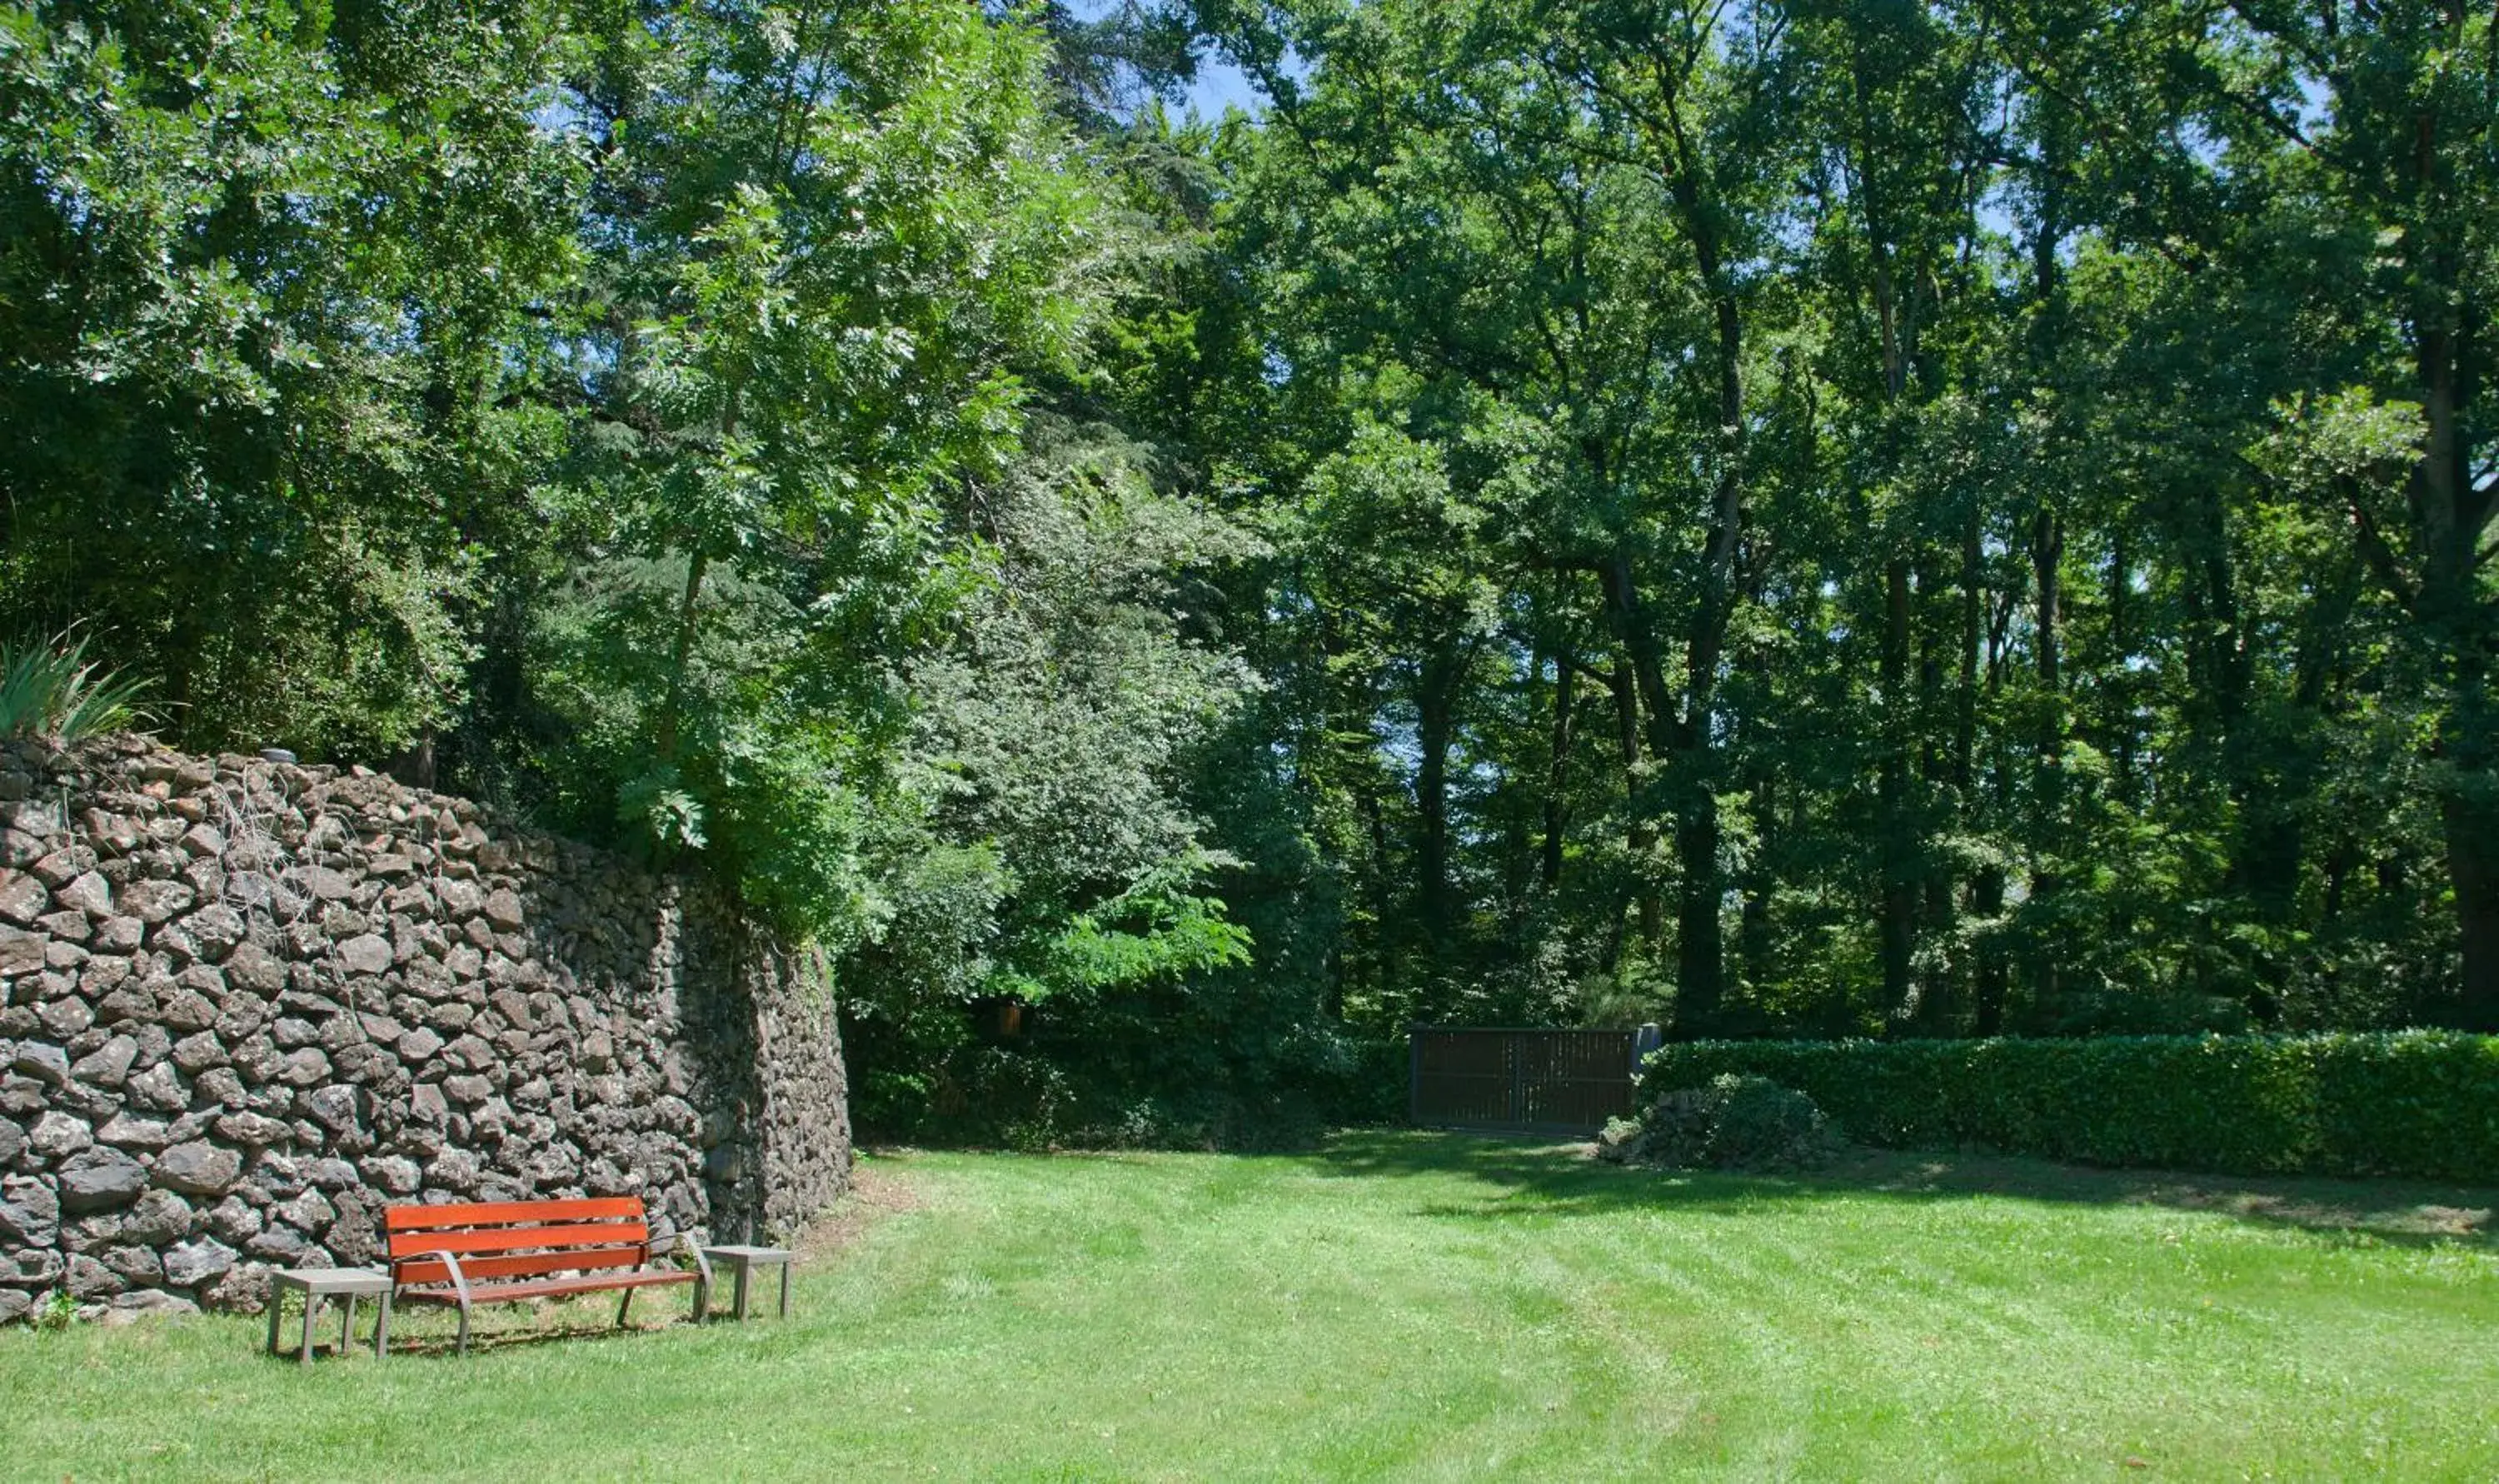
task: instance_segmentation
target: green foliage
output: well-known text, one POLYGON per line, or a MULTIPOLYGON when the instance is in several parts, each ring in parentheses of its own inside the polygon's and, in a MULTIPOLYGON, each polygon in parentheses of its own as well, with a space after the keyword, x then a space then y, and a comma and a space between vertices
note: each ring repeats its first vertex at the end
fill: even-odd
POLYGON ((1364 1102, 1354 1070, 1409 1019, 1662 1020, 1678 1035, 1994 1036, 2499 1025, 2499 499, 2491 415, 2499 19, 2475 7, 2106 4, 1667 7, 1648 0, 1142 0, 1118 6, 493 0, 457 8, 208 0, 12 0, 0 32, 0 631, 89 633, 87 681, 143 674, 172 742, 380 763, 725 884, 772 925, 833 953, 864 1063, 908 1122, 1003 1098, 1024 1130, 1223 1129, 1364 1102), (1244 68, 1270 106, 1209 124, 1161 104, 1208 54, 1244 68), (1034 1047, 978 1048, 966 1010, 1002 997, 1048 1011, 1034 1047))
POLYGON ((2077 1162, 2146 1168, 2488 1180, 2499 1176, 2499 1039, 2437 1032, 2299 1036, 2111 1037, 2084 1040, 1728 1042, 1670 1046, 1648 1058, 1642 1085, 1677 1087, 1730 1074, 1768 1079, 1805 1091, 1857 1142, 1897 1148, 1981 1148, 2077 1162))
POLYGON ((540 361, 522 334, 531 307, 569 271, 573 152, 529 122, 558 52, 556 8, 522 0, 449 16, 385 8, 149 4, 10 5, 0 23, 0 335, 13 348, 0 379, 0 623, 47 627, 85 618, 114 664, 160 678, 176 740, 194 747, 271 744, 382 758, 449 721, 466 694, 478 570, 503 543, 530 540, 529 470, 549 451, 550 415, 528 396, 540 361))
POLYGON ((0 643, 0 737, 43 736, 62 741, 77 741, 113 731, 133 729, 153 720, 145 706, 151 688, 145 677, 124 675, 85 657, 87 637, 65 632, 51 638, 0 643))
POLYGON ((1810 1097, 1762 1077, 1721 1074, 1694 1086, 1678 1087, 1659 1094, 1632 1120, 1610 1120, 1599 1142, 1599 1156, 1614 1162, 1655 1164, 1668 1168, 1769 1171, 1811 1169, 1826 1162, 1837 1151, 1839 1140, 1810 1097))

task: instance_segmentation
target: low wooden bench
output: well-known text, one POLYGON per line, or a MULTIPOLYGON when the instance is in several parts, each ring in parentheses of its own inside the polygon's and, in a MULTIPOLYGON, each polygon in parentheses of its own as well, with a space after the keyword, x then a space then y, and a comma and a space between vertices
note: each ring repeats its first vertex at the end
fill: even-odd
POLYGON ((466 1354, 472 1306, 622 1289, 617 1324, 625 1325, 634 1293, 644 1287, 693 1282, 693 1317, 705 1315, 711 1281, 709 1261, 688 1233, 654 1241, 640 1197, 611 1197, 566 1200, 392 1207, 384 1213, 393 1303, 457 1306, 460 1313, 458 1350, 466 1354), (663 1250, 673 1247, 694 1253, 695 1270, 654 1266, 663 1250))

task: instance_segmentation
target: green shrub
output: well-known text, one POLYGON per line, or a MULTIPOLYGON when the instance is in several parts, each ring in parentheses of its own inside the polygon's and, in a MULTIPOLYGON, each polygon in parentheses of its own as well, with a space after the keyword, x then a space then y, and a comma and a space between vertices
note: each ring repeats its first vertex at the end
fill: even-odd
POLYGON ((1636 1120, 1610 1120, 1599 1142, 1600 1156, 1616 1162, 1660 1164, 1668 1167, 1755 1171, 1807 1168, 1825 1161, 1838 1144, 1828 1120, 1809 1097, 1763 1078, 1726 1074, 1695 1086, 1678 1088, 1660 1094, 1636 1120))
POLYGON ((1755 1076, 1802 1090, 1858 1142, 1889 1147, 1970 1147, 2093 1164, 2247 1173, 2390 1176, 2475 1180, 2499 1180, 2499 1039, 2437 1031, 2288 1037, 2230 1036, 1960 1041, 1695 1043, 1667 1047, 1647 1059, 1645 1087, 1686 1087, 1728 1074, 1755 1076))
POLYGON ((104 733, 135 727, 150 720, 140 705, 148 688, 144 680, 124 676, 85 657, 87 639, 67 632, 49 639, 0 643, 0 737, 49 736, 63 741, 76 741, 104 733))

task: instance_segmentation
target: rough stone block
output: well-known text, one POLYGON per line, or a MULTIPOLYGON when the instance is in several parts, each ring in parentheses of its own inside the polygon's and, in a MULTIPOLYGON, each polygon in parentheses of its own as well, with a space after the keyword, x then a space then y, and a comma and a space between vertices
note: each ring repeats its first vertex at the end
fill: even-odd
POLYGON ((159 1062, 129 1081, 125 1092, 132 1104, 145 1110, 169 1113, 179 1112, 188 1107, 189 1097, 172 1061, 159 1062))
POLYGON ((45 968, 47 952, 51 941, 47 935, 0 925, 0 977, 37 973, 45 968))
POLYGON ((113 1296, 103 1322, 109 1326, 123 1326, 149 1320, 174 1320, 196 1315, 200 1312, 198 1306, 189 1300, 161 1289, 146 1289, 113 1296))
POLYGON ((311 1087, 330 1079, 332 1067, 329 1059, 322 1051, 307 1046, 285 1055, 276 1073, 276 1080, 296 1088, 311 1087))
POLYGON ((237 988, 259 994, 276 994, 285 985, 285 967, 284 962, 255 942, 247 940, 236 947, 222 965, 225 980, 237 988))
POLYGON ((480 1163, 474 1154, 463 1149, 445 1149, 426 1170, 426 1184, 464 1195, 475 1190, 482 1174, 480 1163))
POLYGON ((37 1007, 36 1012, 39 1022, 47 1034, 60 1041, 71 1041, 93 1025, 96 1018, 96 1012, 82 1001, 75 998, 61 998, 37 1007))
POLYGON ((526 919, 525 908, 518 893, 507 887, 491 891, 486 897, 481 908, 484 919, 496 928, 507 932, 517 931, 524 926, 526 919))
POLYGON ((66 1286, 76 1298, 101 1300, 125 1290, 128 1283, 96 1258, 77 1253, 69 1258, 66 1265, 66 1286))
POLYGON ((204 1031, 177 1042, 171 1051, 171 1059, 178 1070, 195 1078, 210 1069, 223 1065, 227 1058, 223 1046, 213 1034, 204 1031))
POLYGON ((214 1125, 217 1136, 232 1143, 254 1148, 266 1147, 285 1143, 291 1134, 290 1126, 279 1120, 244 1110, 219 1115, 214 1125))
POLYGON ((200 1097, 215 1107, 238 1108, 244 1104, 249 1094, 242 1080, 231 1066, 214 1066, 199 1074, 195 1084, 200 1097))
POLYGON ((243 918, 229 906, 213 903, 189 916, 183 923, 202 952, 202 956, 221 961, 245 940, 248 929, 243 918))
POLYGON ((61 1047, 31 1041, 20 1041, 11 1061, 12 1070, 36 1081, 57 1088, 65 1086, 70 1076, 70 1063, 67 1055, 61 1047))
POLYGON ((93 1085, 118 1087, 126 1081, 138 1052, 138 1043, 128 1035, 115 1035, 93 1052, 78 1060, 70 1070, 75 1080, 93 1085))
POLYGON ((337 950, 340 964, 347 973, 359 975, 380 975, 392 967, 395 960, 394 950, 389 940, 378 934, 368 932, 339 944, 337 950))
POLYGON ((120 1240, 160 1247, 189 1236, 195 1218, 193 1208, 179 1196, 166 1189, 152 1189, 144 1193, 124 1216, 120 1228, 120 1240))
POLYGON ((97 871, 87 870, 55 891, 54 898, 62 907, 81 911, 97 921, 114 917, 114 892, 109 882, 97 871))
POLYGON ((306 1258, 311 1247, 310 1242, 300 1232, 282 1225, 269 1227, 250 1236, 243 1242, 243 1248, 250 1256, 274 1263, 282 1268, 306 1266, 306 1258))
POLYGON ((123 1245, 106 1249, 100 1257, 107 1268, 126 1282, 143 1285, 152 1285, 164 1280, 164 1268, 156 1253, 145 1245, 123 1245))
POLYGON ((28 1177, 0 1178, 0 1237, 34 1247, 50 1247, 58 1239, 61 1205, 51 1185, 39 1178, 28 1177))
POLYGON ((118 989, 136 974, 141 972, 141 965, 128 956, 93 956, 81 969, 79 979, 79 991, 88 999, 99 999, 118 989))
POLYGON ((205 1224, 210 1233, 228 1244, 241 1245, 262 1231, 266 1219, 260 1210, 243 1199, 230 1196, 207 1213, 205 1224))
POLYGON ((0 868, 0 919, 23 927, 31 927, 43 917, 51 911, 51 895, 40 880, 30 874, 13 869, 0 868))
POLYGON ((222 1275, 234 1266, 238 1255, 235 1250, 212 1238, 204 1237, 178 1244, 165 1253, 163 1259, 166 1280, 179 1287, 193 1287, 222 1275))
POLYGON ((62 1163, 57 1174, 57 1190, 63 1210, 81 1212, 115 1208, 132 1202, 148 1184, 147 1170, 128 1155, 114 1149, 96 1147, 75 1154, 62 1163))
POLYGON ((364 1102, 358 1088, 345 1084, 332 1084, 312 1090, 303 1100, 307 1113, 313 1120, 334 1133, 343 1134, 359 1129, 362 1124, 364 1102))
POLYGON ((163 1121, 133 1116, 127 1112, 117 1113, 96 1132, 96 1140, 117 1147, 151 1150, 164 1148, 173 1143, 170 1124, 163 1121))
POLYGON ((85 846, 54 851, 20 831, 0 827, 0 866, 25 866, 49 887, 57 890, 96 864, 95 852, 85 846), (28 857, 23 853, 30 844, 38 853, 28 857))
POLYGON ((219 1196, 232 1187, 243 1169, 243 1155, 200 1140, 170 1147, 157 1157, 152 1174, 155 1184, 188 1195, 219 1196))
POLYGON ((402 1156, 384 1156, 364 1161, 364 1173, 374 1187, 395 1196, 410 1195, 417 1191, 422 1182, 422 1171, 414 1161, 402 1156))
POLYGON ((323 1232, 336 1219, 337 1210, 328 1198, 315 1188, 305 1191, 288 1201, 273 1207, 269 1213, 272 1218, 306 1233, 323 1232))
POLYGON ((323 901, 340 901, 350 897, 354 890, 354 882, 341 871, 325 866, 316 865, 307 868, 301 875, 301 885, 313 898, 323 901))
POLYGON ((133 883, 120 893, 122 910, 150 926, 164 922, 190 907, 195 899, 195 890, 184 882, 146 880, 133 883))
POLYGON ((362 1179, 354 1164, 344 1159, 323 1158, 312 1162, 308 1172, 308 1182, 317 1188, 334 1191, 354 1189, 361 1185, 362 1179))

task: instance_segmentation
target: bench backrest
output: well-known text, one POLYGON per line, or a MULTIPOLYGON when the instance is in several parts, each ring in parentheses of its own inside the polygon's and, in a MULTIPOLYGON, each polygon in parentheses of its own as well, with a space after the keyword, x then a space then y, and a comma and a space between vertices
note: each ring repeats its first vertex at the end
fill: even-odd
POLYGON ((447 1265, 430 1254, 448 1252, 458 1257, 463 1274, 470 1279, 503 1278, 642 1265, 649 1258, 649 1232, 642 1199, 630 1196, 549 1201, 390 1207, 384 1214, 387 1248, 395 1282, 404 1285, 448 1282, 447 1265))

